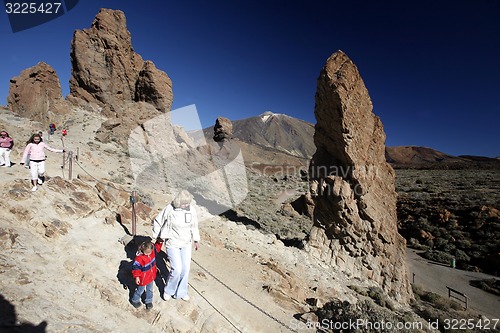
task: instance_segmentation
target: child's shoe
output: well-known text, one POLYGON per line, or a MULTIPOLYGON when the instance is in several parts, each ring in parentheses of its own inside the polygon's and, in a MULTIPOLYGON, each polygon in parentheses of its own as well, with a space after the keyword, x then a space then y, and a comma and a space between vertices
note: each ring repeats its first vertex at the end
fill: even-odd
POLYGON ((135 303, 137 302, 130 301, 130 302, 135 308, 139 308, 141 305, 141 303, 139 302, 135 303))
POLYGON ((31 191, 33 192, 37 191, 37 186, 35 186, 37 185, 33 186, 31 191))

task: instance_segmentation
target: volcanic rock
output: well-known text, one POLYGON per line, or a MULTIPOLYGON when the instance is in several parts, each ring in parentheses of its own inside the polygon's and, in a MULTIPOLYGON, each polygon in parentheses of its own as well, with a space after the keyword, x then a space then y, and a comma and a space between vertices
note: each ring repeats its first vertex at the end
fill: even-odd
POLYGON ((219 150, 215 153, 219 160, 213 160, 221 166, 226 162, 223 162, 231 156, 235 156, 240 150, 239 145, 232 141, 231 142, 233 126, 231 120, 219 116, 216 120, 213 130, 214 132, 213 136, 213 140, 218 144, 219 150))
POLYGON ((233 127, 232 123, 228 118, 222 117, 219 116, 216 120, 216 122, 213 129, 214 133, 213 140, 217 142, 221 142, 228 141, 232 136, 233 132, 233 127))
POLYGON ((126 27, 126 20, 123 12, 105 9, 101 9, 94 20, 90 29, 75 30, 71 44, 71 50, 72 76, 70 80, 70 95, 101 104, 109 104, 116 106, 125 101, 130 101, 134 100, 136 82, 144 62, 141 56, 134 52, 131 42, 131 36, 126 27))
POLYGON ((61 116, 68 113, 68 108, 63 98, 59 79, 54 69, 49 65, 43 62, 39 62, 38 64, 30 68, 23 70, 20 75, 11 79, 10 82, 9 94, 7 100, 9 110, 19 115, 41 123, 48 126, 52 122, 57 123, 61 123, 61 116))
POLYGON ((352 276, 376 281, 389 295, 401 302, 408 302, 411 297, 411 292, 407 276, 407 269, 405 253, 405 240, 398 233, 397 229, 395 179, 393 168, 385 161, 385 134, 380 119, 373 114, 371 99, 356 66, 342 51, 338 51, 328 59, 318 78, 315 112, 316 121, 314 139, 317 149, 310 163, 309 172, 311 179, 311 194, 314 204, 314 222, 308 245, 309 251, 326 262, 339 267, 352 276))
POLYGON ((170 111, 173 100, 172 87, 172 82, 165 72, 158 70, 152 61, 145 61, 137 79, 135 88, 135 101, 143 101, 152 104, 157 110, 166 112, 170 111))
POLYGON ((122 144, 126 143, 122 134, 128 135, 130 130, 161 113, 170 111, 173 98, 171 81, 165 72, 158 70, 152 61, 144 61, 141 56, 134 51, 131 41, 131 35, 126 26, 126 19, 124 13, 118 10, 101 9, 89 29, 75 30, 71 44, 71 50, 72 76, 70 80, 70 95, 68 99, 71 103, 92 111, 99 111, 114 123, 120 123, 117 127, 110 128, 106 125, 99 130, 98 140, 105 141, 117 141, 122 144), (137 101, 150 104, 153 108, 136 105, 137 101))

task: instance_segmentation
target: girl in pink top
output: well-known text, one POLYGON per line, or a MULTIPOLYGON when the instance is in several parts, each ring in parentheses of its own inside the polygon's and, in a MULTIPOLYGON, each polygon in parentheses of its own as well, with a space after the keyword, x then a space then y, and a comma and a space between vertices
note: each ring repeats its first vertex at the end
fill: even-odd
POLYGON ((10 167, 11 165, 10 156, 11 150, 14 144, 13 140, 6 131, 1 131, 0 134, 0 166, 10 167))
POLYGON ((44 149, 63 154, 64 150, 55 149, 45 144, 39 134, 35 134, 30 138, 29 142, 25 148, 23 154, 20 164, 23 165, 26 161, 28 154, 30 155, 30 159, 29 164, 31 176, 31 181, 33 186, 32 191, 37 191, 37 184, 39 185, 43 184, 44 179, 45 165, 45 161, 46 157, 45 154, 44 149))

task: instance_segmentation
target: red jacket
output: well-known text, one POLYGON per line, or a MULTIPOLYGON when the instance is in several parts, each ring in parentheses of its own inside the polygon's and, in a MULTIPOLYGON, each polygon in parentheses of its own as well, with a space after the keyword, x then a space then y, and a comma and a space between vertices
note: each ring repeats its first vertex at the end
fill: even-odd
POLYGON ((156 253, 160 252, 162 244, 161 243, 157 244, 154 244, 154 249, 150 255, 146 255, 141 252, 138 252, 132 267, 132 274, 134 278, 139 277, 140 281, 139 285, 142 286, 148 285, 150 283, 155 280, 157 272, 156 259, 156 253))

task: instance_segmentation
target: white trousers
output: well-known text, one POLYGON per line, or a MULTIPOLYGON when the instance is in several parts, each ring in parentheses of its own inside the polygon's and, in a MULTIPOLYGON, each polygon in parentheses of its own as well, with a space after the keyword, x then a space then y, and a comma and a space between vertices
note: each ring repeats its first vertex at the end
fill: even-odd
POLYGON ((181 298, 188 295, 188 283, 192 250, 192 243, 189 244, 181 248, 167 248, 167 253, 171 267, 170 272, 166 286, 164 290, 164 293, 175 298, 181 298))
POLYGON ((11 166, 10 156, 11 150, 8 148, 0 148, 0 164, 4 164, 7 166, 11 166))
POLYGON ((29 168, 30 166, 31 179, 33 180, 37 180, 39 177, 44 175, 45 171, 45 161, 38 162, 30 161, 29 168))

